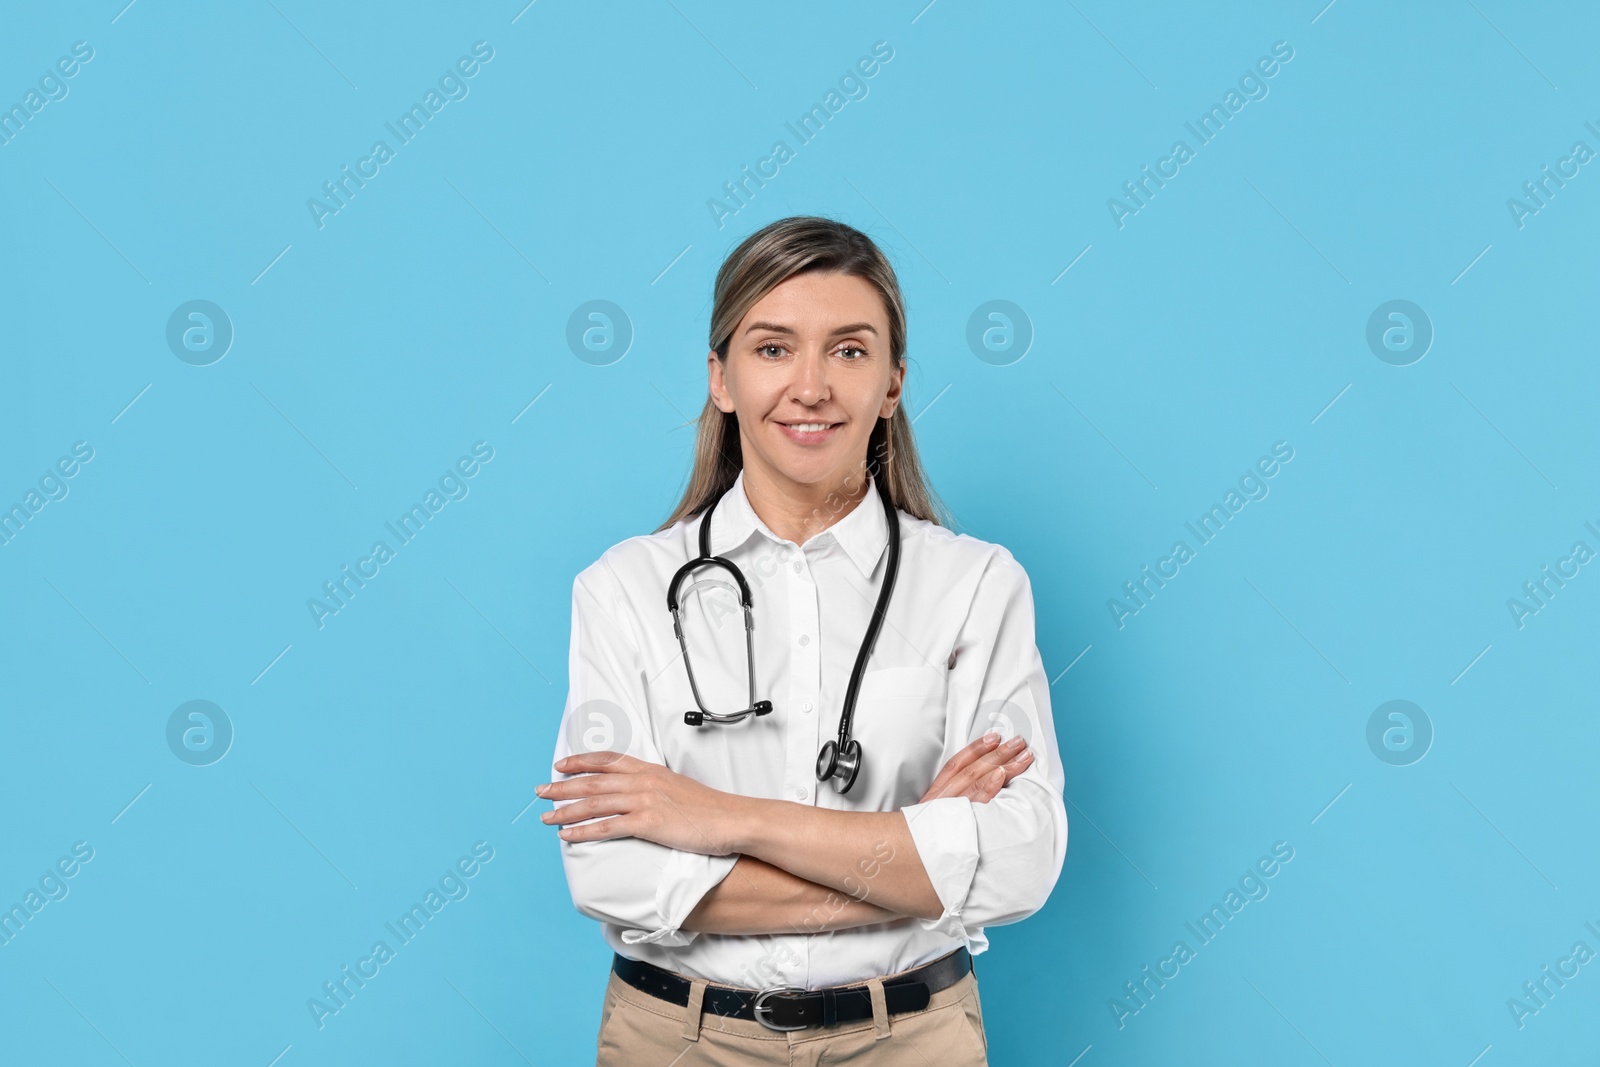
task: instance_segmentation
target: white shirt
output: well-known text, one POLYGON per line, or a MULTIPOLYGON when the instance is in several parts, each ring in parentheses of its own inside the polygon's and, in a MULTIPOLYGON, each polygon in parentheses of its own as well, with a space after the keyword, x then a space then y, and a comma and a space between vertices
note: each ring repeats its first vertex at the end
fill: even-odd
MULTIPOLYGON (((772 701, 773 713, 729 725, 687 726, 682 714, 697 707, 667 606, 667 585, 680 566, 699 555, 698 534, 707 513, 613 546, 574 580, 568 696, 554 760, 575 751, 616 750, 663 765, 720 791, 845 810, 904 811, 920 859, 945 910, 938 919, 912 918, 816 934, 724 935, 679 929, 703 895, 727 875, 738 857, 701 855, 630 837, 559 845, 572 898, 579 911, 599 921, 613 950, 692 977, 747 988, 790 985, 813 989, 899 972, 966 945, 974 955, 988 948, 983 927, 1019 921, 1042 907, 1060 874, 1067 841, 1062 770, 1053 728, 1048 680, 1035 642, 1035 614, 1028 574, 1007 550, 900 511, 901 555, 897 582, 858 694, 852 733, 863 746, 863 769, 847 795, 814 778, 818 748, 836 735, 847 684, 887 567, 887 518, 875 485, 846 515, 799 546, 772 533, 750 505, 741 473, 712 514, 711 551, 739 565, 752 591, 756 697, 772 701), (990 729, 1027 736, 1035 761, 987 804, 956 796, 916 803, 946 760, 990 729)), ((706 566, 682 583, 678 601, 695 680, 707 710, 726 713, 749 707, 743 615, 727 570, 706 566)))

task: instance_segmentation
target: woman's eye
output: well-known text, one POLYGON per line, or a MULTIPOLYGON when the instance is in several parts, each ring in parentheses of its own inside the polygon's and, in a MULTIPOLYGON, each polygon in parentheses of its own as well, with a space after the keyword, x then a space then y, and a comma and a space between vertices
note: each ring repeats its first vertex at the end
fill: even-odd
POLYGON ((783 350, 782 346, 775 344, 769 344, 758 347, 758 354, 768 354, 769 350, 777 354, 782 354, 783 350))
POLYGON ((852 359, 857 359, 867 356, 866 350, 857 346, 846 346, 839 350, 841 354, 850 352, 854 352, 860 354, 852 359))

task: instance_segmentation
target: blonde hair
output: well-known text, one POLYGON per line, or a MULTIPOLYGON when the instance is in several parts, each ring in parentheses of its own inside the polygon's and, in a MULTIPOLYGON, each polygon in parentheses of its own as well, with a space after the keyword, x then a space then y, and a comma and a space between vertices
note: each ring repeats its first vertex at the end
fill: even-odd
MULTIPOLYGON (((752 306, 778 285, 796 275, 811 272, 837 272, 859 277, 873 285, 881 295, 890 324, 890 355, 895 367, 905 364, 906 320, 903 298, 893 268, 876 244, 864 233, 844 223, 817 216, 796 216, 777 220, 745 238, 724 261, 716 277, 708 345, 726 362, 733 331, 752 306)), ((885 487, 897 509, 936 524, 949 526, 947 510, 929 485, 918 456, 910 420, 902 402, 889 419, 879 418, 870 434, 867 452, 860 462, 885 487)), ((743 464, 737 414, 720 410, 709 396, 699 417, 694 464, 683 497, 657 532, 701 513, 735 482, 743 464)))

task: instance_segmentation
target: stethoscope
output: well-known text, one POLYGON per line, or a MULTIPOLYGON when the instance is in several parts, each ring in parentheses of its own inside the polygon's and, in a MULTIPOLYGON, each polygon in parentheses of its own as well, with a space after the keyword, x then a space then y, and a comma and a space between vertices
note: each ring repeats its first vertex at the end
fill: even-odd
MULTIPOLYGON (((669 584, 667 602, 698 711, 684 712, 684 723, 697 727, 705 723, 725 724, 740 722, 752 715, 763 716, 774 710, 770 701, 756 699, 754 676, 752 599, 749 586, 738 567, 728 558, 710 554, 710 519, 723 493, 709 507, 699 529, 699 556, 680 567, 669 584), (730 572, 737 584, 744 616, 750 703, 746 709, 728 713, 707 711, 698 691, 680 621, 677 590, 685 577, 703 566, 719 566, 730 572)), ((864 669, 882 624, 897 576, 900 550, 900 529, 897 511, 886 487, 879 485, 879 494, 887 517, 889 532, 887 569, 872 616, 856 658, 839 723, 837 739, 825 742, 816 761, 816 777, 819 782, 831 780, 838 794, 849 792, 863 764, 861 743, 850 736, 853 713, 864 669)))

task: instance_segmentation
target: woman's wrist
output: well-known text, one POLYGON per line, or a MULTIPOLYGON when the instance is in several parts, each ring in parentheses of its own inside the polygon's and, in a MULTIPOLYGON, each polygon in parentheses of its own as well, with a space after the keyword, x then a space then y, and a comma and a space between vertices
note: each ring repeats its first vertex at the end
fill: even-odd
POLYGON ((759 858, 771 836, 770 828, 776 820, 783 817, 777 808, 798 808, 799 806, 786 801, 777 801, 728 793, 728 803, 724 806, 727 822, 723 830, 723 843, 727 854, 747 855, 759 858))

